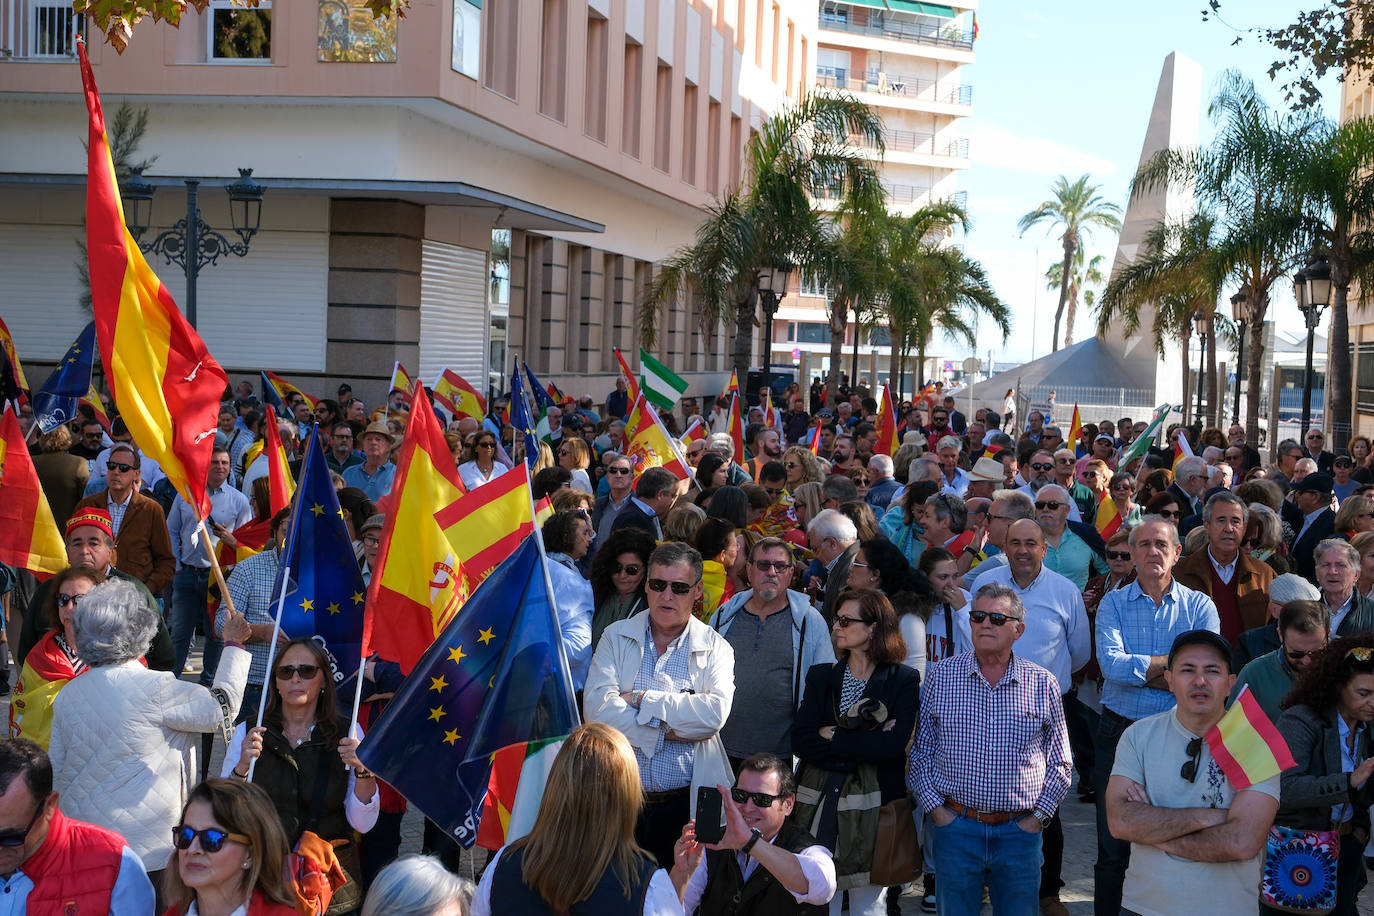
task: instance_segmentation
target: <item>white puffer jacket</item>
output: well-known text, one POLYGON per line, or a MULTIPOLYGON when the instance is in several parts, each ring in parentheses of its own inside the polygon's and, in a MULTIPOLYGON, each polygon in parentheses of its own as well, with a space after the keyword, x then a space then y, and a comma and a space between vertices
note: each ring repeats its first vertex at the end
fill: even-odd
MULTIPOLYGON (((172 855, 171 828, 177 823, 190 788, 198 781, 200 733, 217 731, 221 725, 221 708, 208 689, 133 661, 121 665, 95 667, 69 682, 55 699, 50 756, 63 814, 119 832, 150 872, 166 867, 172 855)), ((238 714, 252 657, 244 648, 225 645, 214 684, 227 692, 231 717, 238 714)))

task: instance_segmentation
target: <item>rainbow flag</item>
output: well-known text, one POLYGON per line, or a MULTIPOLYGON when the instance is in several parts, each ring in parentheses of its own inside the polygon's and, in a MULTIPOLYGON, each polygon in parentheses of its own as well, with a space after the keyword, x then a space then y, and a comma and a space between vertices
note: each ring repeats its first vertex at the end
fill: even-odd
POLYGON ((627 391, 629 403, 633 404, 639 398, 640 392, 639 384, 634 374, 630 369, 621 352, 618 348, 612 348, 622 374, 627 384, 627 391))
POLYGON ((1072 416, 1070 432, 1068 437, 1065 441, 1066 446, 1071 449, 1076 448, 1082 433, 1082 423, 1078 404, 1075 403, 1072 416))
POLYGON ((734 455, 733 459, 736 464, 742 465, 745 460, 745 453, 743 439, 743 431, 744 425, 740 410, 739 396, 737 392, 731 395, 731 404, 727 427, 727 431, 732 438, 734 446, 734 455))
POLYGON ((126 227, 97 88, 83 41, 78 41, 81 75, 89 116, 87 204, 86 212, 87 246, 92 305, 102 362, 110 382, 114 402, 142 451, 156 460, 177 491, 205 518, 211 509, 206 484, 221 396, 227 385, 227 376, 148 264, 126 227))
POLYGON ((1095 526, 1101 534, 1104 540, 1107 540, 1120 529, 1124 521, 1117 508, 1115 501, 1109 495, 1103 497, 1099 505, 1095 519, 1095 526))
POLYGON ((1223 717, 1205 736, 1213 757, 1238 792, 1271 778, 1296 765, 1284 738, 1267 716, 1247 685, 1243 688, 1223 717))
MULTIPOLYGON (((469 591, 473 591, 503 562, 513 554, 525 537, 533 531, 534 523, 531 518, 531 493, 526 465, 522 464, 495 477, 482 486, 456 498, 446 505, 440 504, 433 516, 460 559, 469 591)), ((536 519, 541 525, 552 512, 551 505, 542 500, 539 507, 535 507, 536 519)))
POLYGON ((563 745, 565 738, 557 737, 515 744, 502 748, 490 756, 492 766, 484 808, 475 843, 482 848, 496 850, 528 834, 534 825, 553 763, 563 745))
POLYGON ((657 413, 641 391, 641 396, 635 402, 628 417, 624 434, 624 453, 631 459, 636 479, 648 468, 663 467, 670 471, 680 480, 687 480, 691 477, 685 457, 677 450, 677 441, 667 431, 657 413))
POLYGON ((432 388, 432 393, 436 401, 448 409, 455 417, 464 416, 480 420, 486 415, 487 405, 485 398, 468 382, 452 370, 445 368, 436 379, 432 388))
POLYGON ((41 580, 68 567, 65 543, 39 481, 13 406, 6 405, 0 419, 0 561, 16 568, 30 570, 41 580))
POLYGON ((896 452, 900 444, 894 404, 890 392, 888 384, 884 383, 882 389, 882 402, 879 408, 877 427, 878 440, 874 448, 874 453, 891 456, 896 452))
POLYGON ((293 393, 298 395, 308 403, 313 411, 317 405, 318 399, 311 396, 295 385, 275 373, 263 369, 262 374, 264 380, 275 392, 284 406, 287 394, 293 393))

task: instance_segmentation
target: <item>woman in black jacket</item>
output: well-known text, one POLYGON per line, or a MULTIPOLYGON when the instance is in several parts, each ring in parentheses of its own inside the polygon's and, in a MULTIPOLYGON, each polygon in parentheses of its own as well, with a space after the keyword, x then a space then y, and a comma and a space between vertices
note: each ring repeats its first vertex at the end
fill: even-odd
MULTIPOLYGON (((832 631, 838 662, 812 667, 807 674, 805 691, 793 730, 793 750, 802 763, 793 820, 834 851, 839 890, 848 890, 852 916, 885 916, 884 887, 873 885, 870 878, 880 805, 905 796, 906 749, 919 713, 919 674, 903 664, 906 649, 892 605, 879 591, 848 589, 839 595, 832 631)), ((844 894, 837 893, 830 910, 837 915, 844 894)))
MULTIPOLYGON (((1334 639, 1309 665, 1283 703, 1285 710, 1277 724, 1297 765, 1282 774, 1280 806, 1275 819, 1275 825, 1303 830, 1338 830, 1340 838, 1335 916, 1355 915, 1358 894, 1367 882, 1362 854, 1370 833, 1369 805, 1374 804, 1374 756, 1371 752, 1371 724, 1374 720, 1374 634, 1334 639)), ((1262 906, 1262 912, 1279 912, 1262 906)))

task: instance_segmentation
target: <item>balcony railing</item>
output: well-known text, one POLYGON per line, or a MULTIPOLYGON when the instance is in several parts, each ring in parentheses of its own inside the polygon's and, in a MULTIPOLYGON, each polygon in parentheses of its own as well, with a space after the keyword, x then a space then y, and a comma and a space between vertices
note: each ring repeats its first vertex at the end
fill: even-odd
POLYGON ((75 35, 84 34, 85 16, 73 11, 71 3, 58 0, 4 0, 0 5, 0 60, 49 60, 66 59, 75 56, 75 35))
POLYGON ((940 91, 938 81, 878 72, 861 77, 839 68, 818 67, 817 82, 819 86, 854 92, 872 92, 884 95, 944 104, 971 106, 973 98, 973 87, 966 85, 959 86, 947 91, 940 91))
POLYGON ((829 15, 823 10, 820 16, 819 25, 821 29, 846 32, 874 37, 968 50, 973 49, 973 32, 950 26, 938 26, 888 19, 861 24, 854 23, 847 18, 829 15))
MULTIPOLYGON (((885 150, 890 152, 918 153, 968 159, 969 153, 969 142, 967 138, 958 138, 940 143, 933 133, 890 129, 884 129, 883 134, 885 150)), ((864 143, 860 137, 854 136, 850 138, 851 144, 858 146, 864 143)))
MULTIPOLYGON (((932 194, 932 189, 928 187, 882 181, 882 185, 888 203, 895 206, 904 206, 912 204, 925 205, 934 202, 935 198, 932 194)), ((824 201, 839 201, 843 195, 836 189, 826 188, 817 193, 817 199, 824 201)), ((949 199, 960 207, 967 207, 967 191, 958 191, 949 195, 949 199)))

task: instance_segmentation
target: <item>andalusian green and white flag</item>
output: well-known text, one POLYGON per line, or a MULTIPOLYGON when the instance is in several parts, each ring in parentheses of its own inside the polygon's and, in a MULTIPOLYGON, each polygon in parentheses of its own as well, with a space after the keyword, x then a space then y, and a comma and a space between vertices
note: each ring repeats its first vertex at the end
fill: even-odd
POLYGON ((666 366, 641 349, 640 353, 641 371, 641 385, 644 397, 650 402, 662 409, 670 410, 688 387, 688 382, 675 374, 666 366))
POLYGON ((1140 436, 1124 449, 1118 461, 1118 466, 1123 468, 1132 461, 1146 453, 1148 449, 1156 440, 1159 431, 1174 408, 1172 404, 1163 404, 1156 409, 1150 423, 1140 436))

